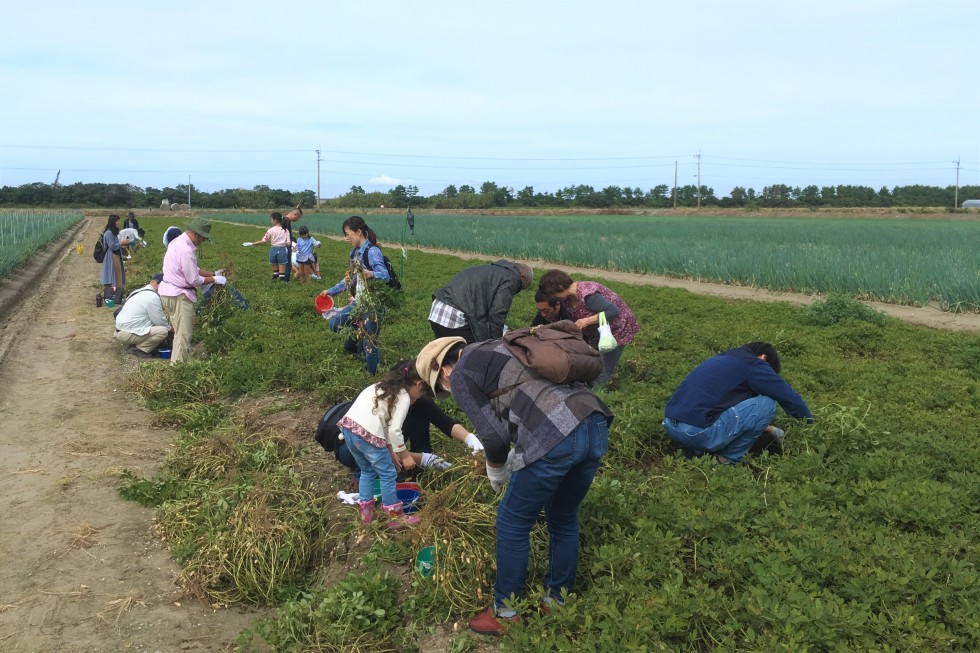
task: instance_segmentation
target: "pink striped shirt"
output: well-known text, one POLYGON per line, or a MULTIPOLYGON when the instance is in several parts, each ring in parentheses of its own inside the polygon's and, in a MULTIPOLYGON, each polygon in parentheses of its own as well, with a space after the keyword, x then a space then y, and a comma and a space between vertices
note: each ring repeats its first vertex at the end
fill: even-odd
POLYGON ((192 302, 196 302, 196 295, 195 288, 204 284, 206 279, 200 274, 196 253, 196 247, 186 232, 169 242, 163 263, 163 269, 164 279, 159 285, 158 295, 163 296, 177 296, 182 294, 192 302))

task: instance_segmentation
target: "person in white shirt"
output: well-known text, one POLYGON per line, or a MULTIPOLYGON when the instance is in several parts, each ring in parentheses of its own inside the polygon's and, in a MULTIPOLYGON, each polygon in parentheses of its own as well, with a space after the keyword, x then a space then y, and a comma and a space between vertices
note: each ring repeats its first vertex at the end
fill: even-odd
POLYGON ((115 339, 122 344, 127 345, 127 352, 141 358, 152 358, 154 349, 167 338, 170 329, 158 291, 159 284, 163 278, 163 272, 153 276, 149 284, 131 293, 117 313, 115 321, 115 339))

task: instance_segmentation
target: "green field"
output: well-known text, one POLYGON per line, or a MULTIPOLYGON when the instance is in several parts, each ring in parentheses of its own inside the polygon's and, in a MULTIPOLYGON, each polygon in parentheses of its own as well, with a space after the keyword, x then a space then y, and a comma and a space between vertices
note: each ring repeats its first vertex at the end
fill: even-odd
POLYGON ((36 252, 66 231, 83 218, 80 210, 36 210, 14 211, 0 211, 0 279, 16 267, 28 259, 36 252))
MULTIPOLYGON (((384 244, 409 242, 425 246, 528 259, 541 259, 554 263, 662 275, 804 293, 845 293, 859 298, 914 305, 937 304, 945 310, 980 311, 980 221, 926 220, 863 220, 824 218, 803 219, 618 216, 532 216, 416 215, 415 237, 408 236, 403 215, 376 215, 365 218, 384 244)), ((303 221, 316 233, 339 234, 344 215, 309 214, 303 221)), ((214 219, 266 225, 269 217, 259 214, 213 214, 214 219)))
MULTIPOLYGON (((493 643, 452 625, 486 607, 493 580, 493 511, 498 500, 465 448, 436 434, 432 445, 456 464, 445 473, 424 473, 423 523, 407 537, 390 536, 381 527, 358 539, 356 510, 342 507, 334 496, 348 478, 311 439, 316 419, 329 404, 349 398, 372 380, 312 308, 315 294, 341 277, 347 261, 347 243, 326 241, 320 251, 323 283, 305 288, 269 282, 265 249, 240 247, 259 233, 255 227, 216 224, 213 242, 201 248, 201 266, 231 268, 230 282, 250 300, 253 310, 243 314, 219 299, 200 315, 196 333, 203 359, 172 368, 152 361, 141 364, 130 387, 157 413, 159 423, 180 429, 172 455, 153 479, 125 476, 123 494, 158 508, 158 526, 183 568, 184 588, 214 603, 244 603, 275 607, 275 614, 245 632, 245 650, 261 640, 278 651, 352 650, 365 652, 426 650, 432 634, 452 651, 972 651, 980 649, 980 446, 976 421, 980 408, 980 335, 929 330, 886 319, 879 325, 858 319, 815 320, 811 309, 698 296, 682 290, 608 283, 634 309, 642 330, 623 356, 606 400, 615 414, 609 452, 582 510, 582 547, 576 595, 549 617, 527 612, 524 624, 493 643), (736 468, 682 459, 660 426, 666 399, 692 366, 716 352, 754 340, 771 341, 782 354, 784 375, 805 397, 818 420, 810 427, 778 413, 776 423, 788 431, 785 455, 756 457, 736 468), (411 571, 416 552, 431 544, 439 549, 435 574, 425 579, 411 571), (282 427, 299 409, 316 416, 297 436, 282 427), (242 400, 264 407, 246 420, 235 411, 242 400)), ((402 277, 405 289, 386 315, 381 338, 382 368, 414 354, 432 337, 426 319, 433 290, 473 261, 410 251, 402 277)), ((162 248, 140 250, 127 271, 136 281, 159 270, 162 248)), ((540 527, 533 532, 530 583, 541 583, 548 541, 540 527)), ((513 327, 529 323, 534 313, 531 293, 520 293, 507 320, 513 327)), ((157 243, 169 220, 147 218, 148 241, 157 243)))

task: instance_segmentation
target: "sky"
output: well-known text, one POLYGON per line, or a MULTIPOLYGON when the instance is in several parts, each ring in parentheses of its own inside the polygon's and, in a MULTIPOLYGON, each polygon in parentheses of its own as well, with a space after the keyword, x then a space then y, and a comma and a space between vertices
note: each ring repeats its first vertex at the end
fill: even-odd
POLYGON ((413 185, 424 195, 489 181, 503 187, 548 192, 579 184, 650 189, 661 184, 704 185, 723 198, 735 187, 761 189, 770 185, 953 186, 980 184, 980 3, 975 0, 768 0, 673 2, 633 0, 499 0, 495 2, 286 1, 51 1, 10 3, 0 16, 0 187, 59 179, 60 183, 122 183, 159 188, 190 184, 205 192, 262 185, 296 191, 318 188, 325 199, 359 186, 369 192, 413 185))

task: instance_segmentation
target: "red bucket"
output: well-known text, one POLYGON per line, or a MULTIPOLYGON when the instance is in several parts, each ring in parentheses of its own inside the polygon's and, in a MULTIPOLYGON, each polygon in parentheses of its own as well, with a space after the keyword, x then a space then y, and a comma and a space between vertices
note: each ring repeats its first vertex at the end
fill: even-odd
POLYGON ((331 296, 327 295, 317 295, 315 302, 315 307, 318 313, 322 314, 333 308, 333 300, 331 296))

